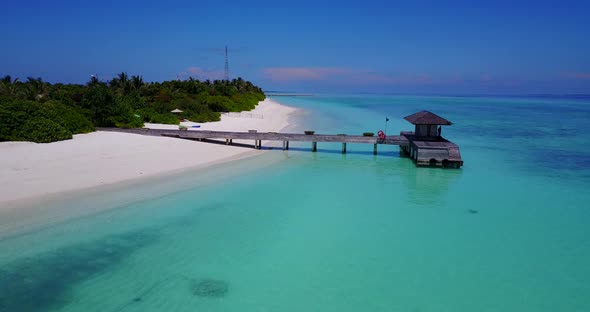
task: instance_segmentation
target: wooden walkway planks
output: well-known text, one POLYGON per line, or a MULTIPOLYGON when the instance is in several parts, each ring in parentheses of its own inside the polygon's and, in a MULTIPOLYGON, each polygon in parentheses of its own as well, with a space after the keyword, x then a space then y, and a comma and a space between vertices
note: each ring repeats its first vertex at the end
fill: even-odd
POLYGON ((388 136, 384 141, 376 137, 370 137, 351 135, 333 135, 315 134, 311 135, 290 133, 260 132, 236 132, 218 131, 196 130, 173 130, 151 129, 130 129, 108 128, 99 128, 98 131, 109 131, 131 133, 156 136, 169 136, 190 139, 225 139, 279 141, 321 142, 345 143, 383 144, 394 145, 408 145, 409 141, 403 136, 388 136))

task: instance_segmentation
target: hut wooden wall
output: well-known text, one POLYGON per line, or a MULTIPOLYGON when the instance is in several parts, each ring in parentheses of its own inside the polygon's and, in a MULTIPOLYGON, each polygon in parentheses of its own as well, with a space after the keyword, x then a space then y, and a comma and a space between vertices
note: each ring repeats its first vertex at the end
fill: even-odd
POLYGON ((436 125, 416 125, 415 128, 415 135, 419 137, 437 137, 438 135, 438 126, 436 125))

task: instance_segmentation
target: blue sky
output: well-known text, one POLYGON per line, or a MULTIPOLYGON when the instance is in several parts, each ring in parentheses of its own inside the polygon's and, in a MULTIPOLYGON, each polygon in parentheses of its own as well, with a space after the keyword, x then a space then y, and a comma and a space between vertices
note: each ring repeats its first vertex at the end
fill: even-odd
POLYGON ((223 47, 228 44, 230 53, 230 76, 250 80, 267 90, 282 90, 312 92, 368 92, 446 94, 471 94, 590 93, 590 1, 584 1, 306 1, 82 1, 45 1, 34 0, 4 2, 0 14, 0 75, 43 77, 46 81, 85 83, 93 73, 103 80, 110 79, 120 72, 142 75, 148 82, 190 77, 201 79, 220 79, 223 75, 224 62, 223 47))

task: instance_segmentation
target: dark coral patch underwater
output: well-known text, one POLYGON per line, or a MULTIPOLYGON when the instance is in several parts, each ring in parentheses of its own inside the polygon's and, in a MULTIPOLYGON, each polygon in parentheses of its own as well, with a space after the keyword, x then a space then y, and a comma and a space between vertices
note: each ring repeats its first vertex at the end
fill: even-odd
POLYGON ((93 276, 119 263, 130 254, 136 250, 153 242, 157 236, 153 231, 140 231, 109 236, 102 239, 73 246, 66 247, 9 263, 0 268, 0 311, 12 311, 25 312, 46 311, 52 308, 68 302, 67 291, 76 284, 93 276))
POLYGON ((229 286, 227 282, 219 280, 203 279, 205 280, 193 281, 191 284, 191 288, 193 295, 201 297, 212 297, 217 298, 226 296, 229 290, 229 286))

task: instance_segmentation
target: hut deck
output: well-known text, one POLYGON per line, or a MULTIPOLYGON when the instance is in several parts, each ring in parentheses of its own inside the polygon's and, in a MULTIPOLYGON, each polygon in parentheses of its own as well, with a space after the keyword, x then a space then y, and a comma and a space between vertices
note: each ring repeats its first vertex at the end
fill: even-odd
POLYGON ((418 166, 437 166, 454 168, 458 168, 463 165, 463 161, 461 157, 458 145, 442 137, 428 138, 416 137, 413 132, 402 132, 401 134, 410 141, 409 147, 401 147, 402 151, 415 161, 418 166))

